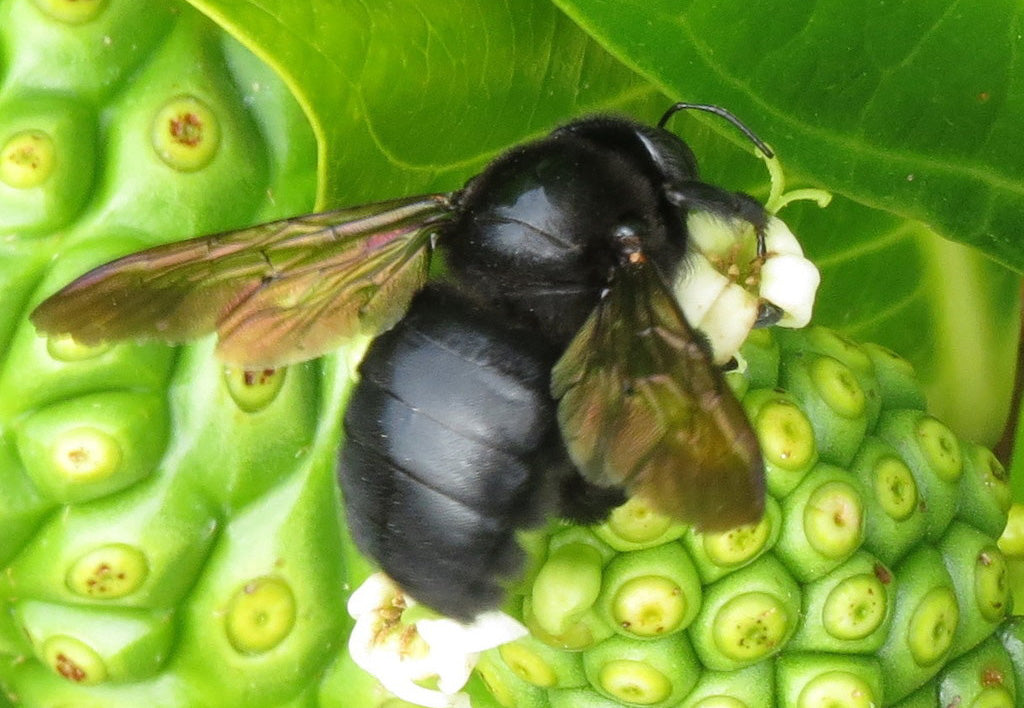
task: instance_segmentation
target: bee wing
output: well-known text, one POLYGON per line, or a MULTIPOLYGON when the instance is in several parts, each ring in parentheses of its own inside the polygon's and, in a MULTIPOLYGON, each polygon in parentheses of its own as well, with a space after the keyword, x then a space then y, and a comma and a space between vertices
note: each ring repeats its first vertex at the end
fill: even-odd
POLYGON ((763 465, 756 436, 740 406, 698 335, 686 321, 676 301, 653 266, 644 262, 620 267, 608 290, 552 371, 552 393, 558 401, 558 420, 569 454, 585 478, 599 485, 623 485, 629 494, 640 496, 661 512, 707 530, 722 530, 758 520, 763 510, 763 465))
POLYGON ((48 334, 66 334, 85 344, 124 339, 159 339, 176 344, 217 330, 219 356, 227 362, 250 369, 290 364, 319 356, 359 331, 376 331, 391 325, 403 314, 412 296, 425 282, 435 231, 451 214, 449 195, 437 194, 291 218, 240 230, 155 247, 115 260, 86 273, 40 304, 30 317, 38 329, 48 334))

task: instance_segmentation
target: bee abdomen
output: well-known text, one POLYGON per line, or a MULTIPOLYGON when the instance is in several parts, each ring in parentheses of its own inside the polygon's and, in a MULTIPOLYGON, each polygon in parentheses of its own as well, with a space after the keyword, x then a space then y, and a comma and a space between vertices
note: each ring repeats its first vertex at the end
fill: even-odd
POLYGON ((523 342, 523 335, 477 310, 457 293, 433 285, 416 296, 405 319, 373 342, 360 368, 361 376, 345 416, 346 440, 341 453, 340 478, 353 537, 363 552, 371 556, 414 598, 450 616, 468 619, 480 611, 500 605, 503 579, 517 576, 523 557, 513 532, 546 519, 557 507, 557 478, 548 467, 563 453, 555 419, 555 406, 548 392, 551 353, 523 342))

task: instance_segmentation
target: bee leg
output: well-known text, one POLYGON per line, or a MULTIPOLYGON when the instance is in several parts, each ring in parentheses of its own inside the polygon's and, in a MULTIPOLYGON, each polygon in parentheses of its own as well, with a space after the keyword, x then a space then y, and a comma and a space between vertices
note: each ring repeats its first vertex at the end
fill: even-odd
POLYGON ((716 215, 729 220, 739 220, 747 222, 754 227, 757 238, 757 256, 762 257, 766 255, 765 235, 769 214, 761 203, 747 194, 729 191, 713 185, 697 181, 689 181, 672 184, 666 187, 665 193, 670 202, 689 211, 701 211, 716 215))

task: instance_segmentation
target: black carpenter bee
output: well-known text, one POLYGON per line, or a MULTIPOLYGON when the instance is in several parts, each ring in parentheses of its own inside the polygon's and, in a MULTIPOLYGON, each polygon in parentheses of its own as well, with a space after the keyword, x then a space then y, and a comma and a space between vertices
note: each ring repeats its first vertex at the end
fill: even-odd
POLYGON ((248 370, 277 367, 320 356, 359 331, 378 333, 360 366, 360 378, 347 409, 338 475, 354 540, 412 597, 447 615, 466 620, 501 603, 503 581, 515 575, 523 563, 515 532, 554 516, 594 522, 629 495, 642 495, 655 509, 704 529, 718 530, 757 520, 763 508, 763 470, 757 439, 700 335, 688 325, 668 286, 687 254, 686 213, 697 209, 753 224, 762 257, 767 213, 754 198, 701 182, 694 153, 664 125, 681 108, 712 111, 736 124, 767 155, 768 149, 731 114, 715 106, 676 104, 655 127, 615 117, 589 117, 566 124, 539 140, 509 150, 456 192, 423 196, 310 215, 148 249, 94 269, 42 303, 31 316, 38 329, 89 344, 106 340, 152 338, 181 342, 216 330, 220 358, 248 370), (428 283, 428 263, 435 249, 444 256, 445 276, 428 283))

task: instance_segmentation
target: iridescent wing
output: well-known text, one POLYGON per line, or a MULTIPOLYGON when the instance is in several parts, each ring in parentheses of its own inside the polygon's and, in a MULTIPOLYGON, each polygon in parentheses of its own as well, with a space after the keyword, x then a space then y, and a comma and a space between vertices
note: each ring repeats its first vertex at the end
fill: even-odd
POLYGON ((413 294, 425 283, 435 232, 453 214, 449 195, 437 194, 297 217, 230 232, 160 246, 118 259, 88 272, 40 304, 30 318, 44 334, 69 335, 83 344, 129 339, 159 339, 176 344, 217 330, 219 356, 226 362, 249 369, 279 366, 317 357, 359 331, 376 332, 393 324, 405 311, 413 294))
POLYGON ((713 365, 705 345, 688 323, 655 267, 640 259, 617 268, 613 281, 552 372, 552 393, 559 400, 558 417, 564 441, 573 461, 586 479, 600 485, 625 487, 628 494, 643 497, 658 511, 707 530, 723 530, 760 519, 764 501, 763 465, 756 436, 719 370, 713 365))

